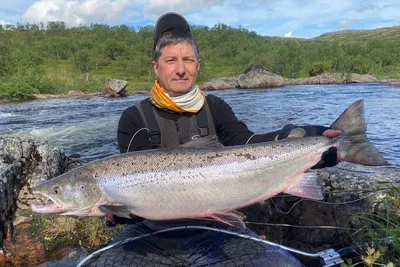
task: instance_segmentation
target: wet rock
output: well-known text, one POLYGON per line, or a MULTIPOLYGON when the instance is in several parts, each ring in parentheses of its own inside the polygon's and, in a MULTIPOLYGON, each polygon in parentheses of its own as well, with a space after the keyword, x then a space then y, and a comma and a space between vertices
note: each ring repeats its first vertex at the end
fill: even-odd
POLYGON ((63 152, 32 136, 27 136, 21 137, 2 135, 0 138, 0 229, 0 248, 10 229, 8 226, 12 225, 17 209, 30 209, 30 205, 36 199, 31 194, 30 189, 33 185, 62 173, 66 166, 66 158, 63 152))
POLYGON ((359 215, 364 214, 387 215, 387 208, 388 192, 395 186, 400 185, 400 169, 376 167, 367 167, 349 164, 344 164, 336 167, 322 169, 316 171, 324 187, 325 197, 324 201, 314 201, 286 195, 280 195, 268 200, 241 210, 246 216, 248 222, 256 222, 261 224, 247 224, 247 226, 260 234, 265 235, 268 240, 277 242, 298 249, 314 252, 333 247, 342 247, 350 245, 354 242, 348 235, 366 227, 366 220, 360 219, 359 215), (271 225, 263 225, 264 222, 271 225))
POLYGON ((123 97, 127 95, 126 90, 126 89, 128 82, 124 80, 113 79, 109 79, 105 85, 101 92, 101 95, 105 97, 123 97))

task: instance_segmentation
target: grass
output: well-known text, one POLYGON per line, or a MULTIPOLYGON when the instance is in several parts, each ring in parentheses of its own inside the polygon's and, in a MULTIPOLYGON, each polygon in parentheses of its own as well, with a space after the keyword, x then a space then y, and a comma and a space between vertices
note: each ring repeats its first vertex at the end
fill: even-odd
POLYGON ((82 248, 90 253, 106 245, 123 229, 123 225, 118 225, 112 228, 107 226, 105 218, 90 217, 78 218, 80 217, 41 215, 32 213, 31 216, 33 220, 30 225, 29 232, 30 236, 40 236, 46 250, 47 260, 60 260, 60 253, 63 248, 69 247, 71 248, 78 247, 82 248))
POLYGON ((341 267, 366 266, 400 266, 400 187, 394 187, 385 197, 382 203, 386 210, 385 214, 356 214, 351 218, 364 222, 364 228, 369 230, 360 231, 358 236, 350 236, 356 244, 362 243, 366 240, 370 241, 374 241, 378 244, 378 247, 370 247, 364 251, 362 258, 362 262, 358 263, 353 263, 350 259, 341 267), (391 242, 382 242, 382 240, 387 240, 388 236, 391 238, 391 242))

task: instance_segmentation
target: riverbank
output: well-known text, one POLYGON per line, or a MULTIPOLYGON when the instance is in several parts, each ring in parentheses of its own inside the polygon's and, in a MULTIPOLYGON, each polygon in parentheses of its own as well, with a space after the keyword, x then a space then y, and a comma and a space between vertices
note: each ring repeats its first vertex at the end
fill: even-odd
MULTIPOLYGON (((400 86, 400 80, 384 79, 380 80, 376 79, 374 75, 367 74, 347 73, 325 73, 311 77, 294 79, 288 78, 284 78, 278 75, 268 71, 261 65, 251 65, 245 72, 239 75, 235 75, 230 77, 224 77, 208 80, 198 86, 204 91, 210 91, 234 89, 250 89, 275 88, 284 87, 290 85, 312 85, 335 84, 358 83, 381 83, 390 86, 400 86)), ((123 95, 113 94, 106 94, 104 88, 107 88, 107 84, 98 92, 85 92, 76 90, 58 94, 35 94, 31 95, 30 100, 40 100, 56 98, 74 98, 99 96, 106 97, 115 97, 139 94, 148 95, 150 88, 146 90, 140 89, 130 89, 128 84, 123 95)), ((0 99, 0 104, 16 101, 20 101, 20 99, 0 99)), ((126 81, 123 82, 127 85, 126 81)))

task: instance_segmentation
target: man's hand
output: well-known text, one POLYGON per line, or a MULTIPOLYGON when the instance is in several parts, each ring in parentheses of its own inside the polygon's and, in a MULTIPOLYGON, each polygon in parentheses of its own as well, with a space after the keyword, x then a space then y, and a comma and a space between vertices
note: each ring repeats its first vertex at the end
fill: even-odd
MULTIPOLYGON (((322 154, 321 159, 316 165, 311 168, 313 169, 317 169, 327 167, 332 167, 336 165, 340 160, 340 156, 337 152, 337 148, 336 147, 332 147, 322 154)), ((332 138, 339 136, 342 132, 339 130, 335 130, 329 129, 325 131, 321 134, 327 137, 332 138)))
POLYGON ((342 132, 339 130, 328 129, 326 130, 321 134, 327 137, 332 138, 339 136, 342 132))

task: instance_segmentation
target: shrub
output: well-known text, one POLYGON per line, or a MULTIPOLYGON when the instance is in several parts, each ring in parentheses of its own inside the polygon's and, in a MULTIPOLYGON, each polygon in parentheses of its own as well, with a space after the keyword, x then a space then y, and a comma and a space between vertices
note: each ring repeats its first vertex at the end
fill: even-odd
POLYGON ((309 70, 309 74, 310 76, 314 76, 319 75, 325 72, 331 72, 332 70, 332 63, 328 62, 315 62, 313 63, 312 63, 310 68, 309 70))

